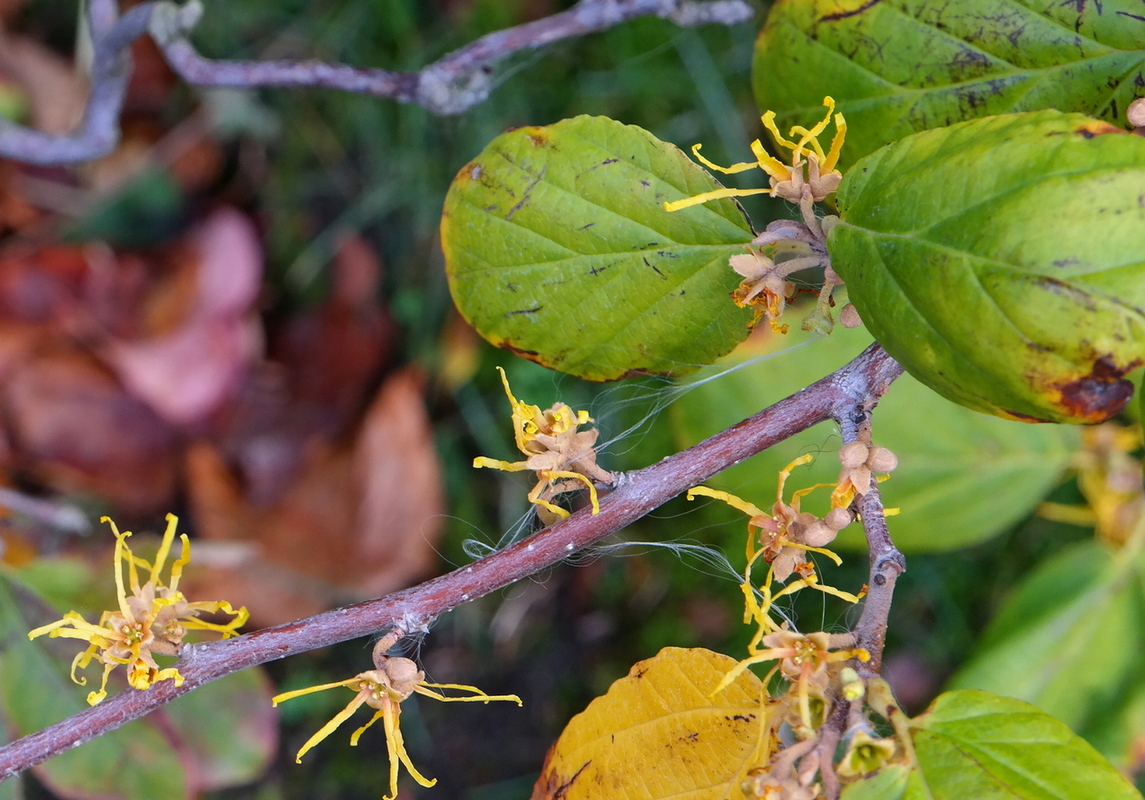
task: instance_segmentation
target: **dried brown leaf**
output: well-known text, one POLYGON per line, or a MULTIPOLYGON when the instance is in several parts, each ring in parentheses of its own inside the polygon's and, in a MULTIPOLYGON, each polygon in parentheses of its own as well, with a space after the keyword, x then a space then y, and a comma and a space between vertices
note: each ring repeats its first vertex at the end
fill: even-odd
POLYGON ((177 442, 172 431, 147 406, 124 391, 111 373, 84 351, 59 345, 28 357, 3 384, 2 396, 9 423, 16 463, 8 466, 19 468, 60 492, 99 493, 110 503, 131 514, 152 514, 169 508, 174 490, 177 442))
POLYGON ((31 122, 34 127, 51 134, 64 134, 74 130, 81 121, 88 92, 88 82, 68 61, 34 40, 0 31, 0 71, 9 76, 23 88, 31 104, 31 122))
POLYGON ((191 237, 198 258, 191 264, 193 282, 186 315, 175 329, 161 336, 137 340, 111 340, 105 355, 129 390, 172 424, 183 425, 201 421, 234 395, 240 381, 261 350, 261 328, 250 312, 258 293, 262 274, 261 250, 252 223, 234 210, 222 209, 213 213, 191 237))
POLYGON ((390 376, 374 399, 351 443, 342 446, 318 439, 309 446, 300 475, 273 505, 262 508, 246 499, 240 482, 213 447, 198 444, 188 455, 188 490, 198 532, 211 545, 197 547, 196 563, 210 566, 187 575, 199 595, 218 594, 250 608, 255 625, 268 625, 292 620, 340 604, 392 591, 425 574, 433 565, 433 547, 440 533, 444 503, 441 472, 424 403, 421 379, 410 370, 390 376))

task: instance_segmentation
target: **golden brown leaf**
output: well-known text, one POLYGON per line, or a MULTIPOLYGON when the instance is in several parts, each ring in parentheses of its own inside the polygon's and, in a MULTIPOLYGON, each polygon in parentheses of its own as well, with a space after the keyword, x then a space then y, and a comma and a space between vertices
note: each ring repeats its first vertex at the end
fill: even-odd
POLYGON ((531 800, 658 800, 671 797, 677 800, 722 800, 739 796, 739 783, 745 771, 754 765, 761 730, 760 709, 763 683, 748 671, 713 698, 711 693, 737 662, 733 658, 700 648, 664 648, 656 657, 634 664, 628 676, 615 682, 605 695, 593 701, 585 711, 572 719, 549 754, 531 800))

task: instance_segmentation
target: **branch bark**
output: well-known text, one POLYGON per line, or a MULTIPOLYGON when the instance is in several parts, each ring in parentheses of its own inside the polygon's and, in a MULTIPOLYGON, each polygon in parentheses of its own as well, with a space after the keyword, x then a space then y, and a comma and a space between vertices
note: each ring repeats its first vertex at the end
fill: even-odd
POLYGON ((154 710, 178 696, 235 671, 343 641, 394 629, 403 634, 426 628, 433 618, 459 605, 499 589, 550 566, 616 532, 686 490, 705 481, 714 474, 822 421, 848 418, 856 408, 871 407, 902 370, 878 345, 873 345, 843 368, 738 424, 686 450, 646 468, 621 475, 614 490, 602 500, 600 513, 594 517, 586 508, 512 546, 438 578, 388 596, 228 640, 187 647, 177 667, 186 681, 179 687, 166 680, 145 691, 128 690, 55 725, 0 748, 0 779, 6 778, 154 710))
POLYGON ((518 52, 541 48, 557 41, 602 31, 637 17, 658 16, 682 26, 743 23, 754 15, 754 9, 744 0, 582 0, 569 10, 482 37, 417 72, 399 72, 312 61, 231 61, 207 59, 201 56, 188 37, 204 11, 201 0, 192 0, 183 5, 164 1, 141 3, 117 19, 112 0, 92 0, 89 4, 89 26, 93 41, 92 86, 83 123, 76 133, 56 137, 0 120, 0 156, 35 164, 62 164, 90 160, 109 153, 120 139, 118 122, 131 69, 127 50, 135 39, 149 32, 172 67, 189 84, 204 87, 321 87, 369 95, 420 105, 441 115, 459 114, 486 100, 494 88, 493 66, 518 52))

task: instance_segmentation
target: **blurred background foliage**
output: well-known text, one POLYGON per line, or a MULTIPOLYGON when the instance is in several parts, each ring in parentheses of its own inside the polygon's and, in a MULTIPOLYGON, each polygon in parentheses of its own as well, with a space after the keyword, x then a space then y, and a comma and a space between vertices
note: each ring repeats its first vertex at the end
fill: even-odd
MULTIPOLYGON (((658 379, 595 387, 487 347, 452 311, 437 236, 442 201, 452 176, 504 129, 582 114, 605 114, 685 147, 699 141, 717 164, 741 160, 760 131, 750 85, 752 46, 767 3, 748 25, 682 30, 662 20, 643 19, 517 57, 500 69, 493 98, 459 117, 439 118, 420 108, 325 90, 197 91, 178 83, 148 46, 138 46, 121 147, 100 162, 72 169, 38 169, 0 162, 0 260, 5 426, 0 476, 19 493, 155 532, 165 510, 178 510, 195 541, 199 594, 250 605, 257 624, 272 624, 391 590, 456 566, 529 530, 526 477, 470 469, 474 455, 512 458, 509 409, 493 365, 504 365, 519 399, 545 407, 558 398, 593 415, 602 431, 602 463, 611 470, 641 467, 737 420, 841 365, 864 346, 754 338, 726 363, 678 385, 658 379), (147 380, 156 362, 176 358, 180 346, 212 354, 186 376, 147 380), (214 280, 235 300, 228 306, 195 293, 214 280), (101 263, 114 277, 91 278, 101 263)), ((706 647, 738 655, 747 640, 737 585, 746 527, 730 508, 675 500, 596 551, 450 613, 409 648, 433 680, 520 694, 525 708, 406 703, 402 726, 414 762, 439 784, 425 791, 403 783, 403 796, 487 800, 528 796, 548 747, 569 719, 637 661, 668 645, 706 647)), ((1015 425, 970 433, 962 410, 892 434, 908 455, 885 491, 905 483, 902 524, 910 527, 909 569, 900 581, 888 639, 886 673, 908 710, 920 711, 969 657, 995 614, 1037 564, 1093 538, 1092 529, 1034 514, 1042 498, 1069 507, 1087 503, 1073 475, 1078 431, 1015 425), (979 508, 972 537, 948 516, 979 508)), ((556 0, 255 0, 208 3, 194 41, 209 56, 241 59, 312 58, 413 71, 485 33, 567 8, 556 0)), ((380 729, 349 749, 347 729, 293 764, 296 749, 350 698, 327 692, 285 705, 273 723, 241 735, 258 742, 245 763, 184 784, 187 794, 221 798, 377 798, 389 775, 380 729)), ((83 535, 40 516, 12 514, 3 530, 6 578, 19 588, 8 607, 32 625, 56 616, 27 594, 30 585, 61 611, 106 609, 110 537, 100 528, 83 535)), ((69 108, 45 109, 24 77, 37 64, 67 65, 75 38, 75 8, 50 0, 0 3, 7 45, 0 54, 0 86, 14 116, 42 120, 69 108)), ((818 472, 794 473, 789 490, 830 477, 838 435, 821 425, 782 451, 753 459, 715 482, 766 508, 779 467, 802 452, 823 452, 818 472)), ((370 643, 359 641, 266 666, 279 691, 346 678, 368 667, 370 643)), ((1132 720, 1104 729, 1087 716, 1088 732, 1122 768, 1137 770, 1142 727, 1132 720)), ((806 591, 790 614, 804 627, 841 630, 856 613, 806 591)), ((43 769, 14 789, 28 797, 89 797, 43 769)), ((1106 701, 1142 696, 1141 665, 1129 658, 1105 688, 1106 701)), ((850 592, 861 586, 868 571, 860 548, 825 577, 850 592)), ((747 207, 758 229, 791 209, 752 197, 747 207)), ((904 417, 876 417, 876 439, 904 417)), ((39 722, 9 720, 9 733, 28 733, 39 722)), ((6 667, 6 695, 21 686, 6 667)), ((155 788, 117 787, 123 798, 155 788)), ((64 670, 71 653, 51 651, 64 670)), ((20 637, 9 615, 9 643, 20 637)))

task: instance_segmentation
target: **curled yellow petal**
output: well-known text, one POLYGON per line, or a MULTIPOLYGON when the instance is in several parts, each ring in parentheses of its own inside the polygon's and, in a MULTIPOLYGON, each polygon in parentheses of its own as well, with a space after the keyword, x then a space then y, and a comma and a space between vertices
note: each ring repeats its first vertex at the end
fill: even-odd
POLYGON ((489 468, 512 472, 529 470, 529 468, 526 462, 510 462, 484 457, 475 457, 473 463, 473 468, 489 468))
POLYGON ((709 160, 701 154, 702 145, 697 143, 692 148, 693 156, 707 168, 725 174, 734 174, 751 169, 756 168, 759 166, 756 162, 742 162, 734 164, 729 167, 722 167, 709 160))
POLYGON ((764 511, 757 506, 727 492, 716 490, 703 486, 698 486, 688 490, 687 499, 692 500, 697 496, 705 496, 720 500, 751 517, 765 515, 764 511))
POLYGON ((272 705, 276 707, 281 703, 291 699, 339 687, 356 687, 361 680, 356 676, 347 680, 313 686, 278 694, 272 698, 272 705))
POLYGON ((432 698, 442 702, 479 702, 486 703, 494 701, 504 701, 515 702, 519 706, 523 706, 523 702, 518 695, 489 695, 477 688, 469 685, 428 683, 423 683, 415 687, 415 692, 432 698), (452 697, 433 691, 433 689, 449 689, 472 692, 473 696, 452 697))
POLYGON ((305 742, 296 755, 296 763, 300 763, 304 754, 330 735, 362 705, 366 702, 366 692, 359 692, 348 704, 311 737, 305 742))

